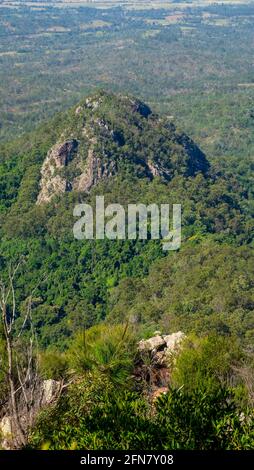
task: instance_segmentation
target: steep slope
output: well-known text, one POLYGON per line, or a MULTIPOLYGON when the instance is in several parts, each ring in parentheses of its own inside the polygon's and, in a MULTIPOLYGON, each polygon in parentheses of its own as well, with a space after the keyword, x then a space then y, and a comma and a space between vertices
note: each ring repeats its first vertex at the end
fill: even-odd
POLYGON ((0 218, 0 265, 3 276, 8 277, 8 266, 22 257, 27 261, 18 279, 17 300, 18 315, 22 316, 27 299, 35 289, 36 296, 33 306, 33 320, 41 347, 58 344, 63 349, 72 334, 81 327, 88 327, 108 318, 117 322, 129 315, 136 321, 155 326, 170 319, 165 332, 170 332, 170 324, 185 331, 193 330, 195 325, 206 331, 222 314, 227 328, 237 330, 242 337, 252 334, 251 312, 253 308, 250 278, 243 279, 238 287, 237 281, 245 263, 251 264, 251 241, 253 237, 253 221, 250 216, 248 194, 235 177, 226 177, 210 168, 205 156, 186 135, 178 132, 170 122, 154 114, 145 104, 134 98, 98 92, 65 113, 60 114, 31 134, 0 149, 0 185, 1 191, 0 218), (79 201, 94 205, 96 195, 104 195, 106 203, 120 203, 125 207, 130 203, 142 202, 146 204, 178 203, 182 204, 182 252, 173 256, 162 251, 161 240, 75 240, 73 236, 73 207, 79 201), (232 287, 246 290, 247 303, 241 306, 235 296, 222 303, 224 292, 232 292, 232 287), (220 260, 224 266, 224 257, 229 258, 226 271, 216 278, 220 260), (239 245, 247 245, 237 265, 235 259, 239 245), (204 265, 205 250, 212 252, 204 265), (225 290, 218 292, 223 279, 225 290), (151 299, 144 294, 151 291, 151 299), (160 264, 160 258, 165 258, 165 263, 160 264), (191 269, 194 262, 197 270, 191 269), (192 248, 197 255, 191 255, 192 248), (244 316, 246 321, 239 320, 244 316))
POLYGON ((69 121, 55 145, 48 152, 41 170, 40 190, 37 201, 38 204, 49 202, 55 195, 69 191, 88 192, 103 179, 109 178, 128 166, 140 176, 145 176, 151 179, 158 176, 165 180, 170 180, 177 174, 188 176, 193 176, 199 171, 205 173, 208 169, 209 165, 204 155, 192 141, 186 135, 177 133, 173 124, 152 114, 148 106, 136 99, 121 95, 116 95, 100 92, 86 99, 70 112, 69 121))

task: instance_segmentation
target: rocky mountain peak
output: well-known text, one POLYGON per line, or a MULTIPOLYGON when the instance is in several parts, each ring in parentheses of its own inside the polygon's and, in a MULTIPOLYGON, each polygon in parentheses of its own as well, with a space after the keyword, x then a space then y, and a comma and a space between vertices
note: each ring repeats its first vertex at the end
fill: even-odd
POLYGON ((159 177, 169 181, 177 174, 192 176, 198 172, 207 172, 208 164, 204 155, 199 149, 186 135, 177 133, 173 124, 153 114, 149 107, 138 99, 122 95, 116 95, 104 92, 99 92, 86 98, 69 112, 66 125, 54 146, 48 151, 41 169, 40 190, 36 204, 48 203, 56 195, 69 191, 88 192, 103 179, 112 177, 127 167, 140 176, 150 178, 159 177))

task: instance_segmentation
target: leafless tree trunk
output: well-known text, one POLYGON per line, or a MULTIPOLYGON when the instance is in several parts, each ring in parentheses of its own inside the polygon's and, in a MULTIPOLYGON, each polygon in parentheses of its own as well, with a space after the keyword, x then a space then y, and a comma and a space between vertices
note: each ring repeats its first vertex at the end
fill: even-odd
POLYGON ((32 295, 29 297, 24 318, 19 332, 15 331, 14 337, 14 327, 17 316, 16 307, 16 300, 14 284, 14 279, 21 264, 21 260, 14 268, 9 267, 8 279, 7 283, 0 281, 0 306, 4 337, 6 347, 7 367, 1 367, 5 372, 8 390, 9 390, 8 413, 11 419, 12 434, 13 434, 16 447, 21 447, 25 445, 27 441, 27 430, 32 424, 34 413, 34 408, 35 396, 38 379, 38 372, 37 361, 34 356, 34 347, 35 335, 32 323, 31 311, 32 309, 32 295), (30 327, 30 344, 21 360, 15 348, 20 337, 25 327, 30 327))

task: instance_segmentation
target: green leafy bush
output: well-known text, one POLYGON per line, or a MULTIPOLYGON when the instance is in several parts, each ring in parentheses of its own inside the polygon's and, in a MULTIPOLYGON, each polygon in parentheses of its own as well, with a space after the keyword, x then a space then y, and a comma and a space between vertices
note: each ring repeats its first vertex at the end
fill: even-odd
POLYGON ((68 354, 71 367, 80 374, 88 372, 98 372, 117 386, 126 385, 127 380, 130 375, 133 368, 133 361, 135 354, 137 338, 133 331, 127 324, 123 325, 117 325, 113 326, 105 324, 100 324, 93 327, 78 334, 73 341, 69 349, 68 354))

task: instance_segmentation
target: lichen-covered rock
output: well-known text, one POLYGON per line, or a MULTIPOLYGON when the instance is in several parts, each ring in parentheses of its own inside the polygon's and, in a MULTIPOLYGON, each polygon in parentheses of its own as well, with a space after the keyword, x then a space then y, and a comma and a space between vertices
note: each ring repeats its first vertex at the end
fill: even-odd
POLYGON ((12 420, 10 416, 4 416, 0 421, 0 450, 8 450, 12 449, 13 434, 12 433, 12 420))
POLYGON ((141 340, 139 343, 138 347, 139 351, 148 351, 150 352, 157 351, 162 348, 165 349, 166 345, 166 343, 163 337, 161 336, 155 336, 147 340, 141 340))
POLYGON ((156 367, 167 367, 169 364, 169 360, 172 355, 178 351, 185 336, 183 332, 179 331, 170 335, 164 335, 158 334, 152 337, 147 340, 141 340, 138 344, 138 350, 140 354, 149 354, 152 364, 156 367))
POLYGON ((164 340, 166 343, 167 350, 169 350, 173 352, 176 350, 181 343, 185 337, 185 335, 183 332, 179 331, 170 335, 163 336, 164 340))
POLYGON ((41 401, 43 405, 47 405, 51 403, 57 396, 60 391, 61 387, 61 383, 58 381, 51 379, 47 379, 49 380, 44 380, 42 383, 42 397, 41 401))

